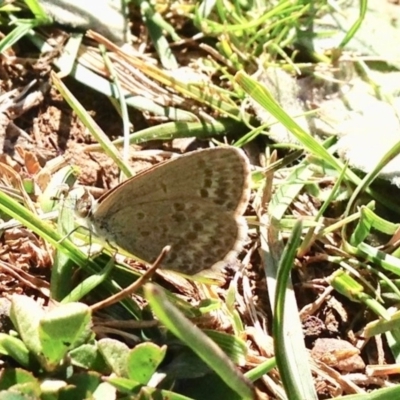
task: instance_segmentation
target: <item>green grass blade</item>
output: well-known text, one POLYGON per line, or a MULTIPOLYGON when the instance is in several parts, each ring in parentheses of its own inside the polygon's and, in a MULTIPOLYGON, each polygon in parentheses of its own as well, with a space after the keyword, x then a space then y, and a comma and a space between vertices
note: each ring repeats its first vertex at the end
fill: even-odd
POLYGON ((44 23, 48 24, 52 23, 52 19, 45 11, 41 5, 37 0, 24 0, 26 4, 34 15, 36 19, 42 21, 42 23, 44 23))
POLYGON ((75 112, 94 137, 101 145, 106 153, 117 165, 125 175, 127 178, 132 176, 130 169, 123 160, 120 154, 111 141, 103 132, 84 108, 56 75, 57 74, 52 74, 52 81, 63 97, 75 112))
POLYGON ((251 383, 242 375, 233 363, 219 347, 207 336, 198 328, 185 318, 182 313, 171 304, 168 300, 163 290, 153 284, 147 284, 144 289, 146 298, 155 314, 166 327, 176 336, 196 353, 211 369, 215 371, 226 384, 240 395, 244 399, 255 399, 255 390, 251 383))
POLYGON ((368 1, 366 0, 359 0, 360 4, 360 13, 359 17, 353 25, 347 32, 341 43, 339 44, 339 48, 342 49, 347 45, 354 36, 361 26, 362 23, 365 17, 367 10, 368 1))
POLYGON ((30 31, 32 31, 30 30, 36 26, 36 25, 35 21, 31 21, 30 23, 23 23, 19 24, 7 35, 0 41, 0 54, 3 54, 6 50, 10 48, 15 44, 30 31))
POLYGON ((286 304, 286 294, 291 272, 300 242, 302 230, 301 222, 299 221, 294 228, 280 260, 277 275, 277 285, 275 297, 273 330, 276 361, 285 390, 290 400, 318 399, 313 384, 310 368, 308 364, 308 353, 305 348, 301 329, 296 331, 296 324, 293 324, 293 314, 298 315, 297 310, 294 310, 286 304))

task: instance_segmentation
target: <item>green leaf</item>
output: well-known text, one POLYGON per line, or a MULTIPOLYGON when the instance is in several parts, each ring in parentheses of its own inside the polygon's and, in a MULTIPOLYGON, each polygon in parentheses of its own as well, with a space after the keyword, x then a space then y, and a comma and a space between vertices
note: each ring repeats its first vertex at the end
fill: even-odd
POLYGON ((40 355, 42 354, 42 345, 39 336, 38 328, 40 320, 44 314, 43 309, 32 299, 26 296, 20 295, 13 295, 11 302, 10 316, 15 328, 19 334, 27 348, 40 359, 40 355))
POLYGON ((106 362, 111 368, 114 373, 121 377, 127 377, 127 361, 130 350, 128 346, 121 342, 117 340, 113 339, 101 339, 98 343, 98 347, 106 362))
POLYGON ((57 366, 69 350, 81 344, 88 339, 91 333, 91 312, 89 307, 82 303, 70 303, 60 305, 47 313, 41 318, 39 325, 39 337, 42 345, 43 353, 46 358, 46 369, 51 370, 57 366))
POLYGON ((116 377, 114 376, 110 378, 106 378, 107 383, 108 382, 117 388, 119 392, 126 393, 137 393, 143 386, 143 385, 133 380, 121 377, 116 377))
MULTIPOLYGON (((127 393, 131 394, 132 393, 138 394, 140 391, 140 396, 130 397, 136 399, 143 399, 147 398, 163 400, 193 400, 193 398, 190 398, 183 395, 166 390, 159 390, 155 388, 146 387, 132 380, 124 378, 116 377, 106 379, 106 381, 116 387, 120 392, 127 393)), ((229 399, 237 400, 233 398, 229 399)))
POLYGON ((69 356, 72 364, 81 368, 94 370, 105 374, 110 372, 108 367, 105 363, 104 359, 100 353, 97 346, 92 344, 84 344, 74 349, 69 352, 69 356))
POLYGON ((93 398, 97 400, 112 400, 117 399, 117 392, 115 387, 109 383, 107 382, 103 382, 98 385, 96 389, 93 393, 93 398))
POLYGON ((31 400, 40 398, 41 392, 40 384, 38 380, 29 372, 21 369, 14 369, 9 368, 1 370, 0 381, 0 399, 18 399, 31 400))
POLYGON ((4 368, 0 373, 0 390, 5 390, 13 386, 18 384, 33 383, 38 383, 37 379, 33 375, 33 374, 29 372, 22 369, 16 368, 4 368))
MULTIPOLYGON (((69 384, 67 388, 61 389, 60 394, 57 400, 87 399, 94 399, 93 394, 98 388, 102 381, 101 376, 96 373, 91 372, 89 373, 74 374, 67 382, 69 384)), ((107 399, 113 400, 116 397, 108 397, 107 399)))
POLYGON ((153 343, 143 343, 136 346, 135 348, 131 350, 127 359, 127 373, 129 378, 143 384, 147 384, 156 371, 159 365, 164 359, 166 352, 166 346, 160 347, 153 343))
POLYGON ((4 333, 0 333, 0 353, 11 357, 20 364, 25 367, 29 366, 30 361, 30 357, 28 348, 25 345, 22 340, 4 333))

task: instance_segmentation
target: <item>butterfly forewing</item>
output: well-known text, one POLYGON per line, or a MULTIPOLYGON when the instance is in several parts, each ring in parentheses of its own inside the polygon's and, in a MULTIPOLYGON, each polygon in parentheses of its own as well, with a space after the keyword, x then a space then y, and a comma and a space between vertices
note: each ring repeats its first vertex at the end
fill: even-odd
POLYGON ((111 214, 118 210, 123 205, 141 203, 148 201, 161 200, 172 198, 189 196, 193 198, 204 198, 229 210, 237 210, 238 214, 243 214, 248 202, 249 194, 249 166, 246 158, 241 150, 234 148, 213 148, 189 153, 177 159, 162 163, 142 172, 123 183, 100 199, 95 211, 96 215, 111 214))
POLYGON ((232 148, 217 148, 194 152, 163 164, 158 165, 128 180, 104 196, 93 210, 90 219, 95 233, 145 261, 153 262, 165 245, 172 245, 171 252, 164 261, 162 267, 192 275, 221 261, 230 259, 240 251, 247 232, 245 222, 241 216, 246 208, 249 197, 249 166, 247 160, 240 150, 232 148))

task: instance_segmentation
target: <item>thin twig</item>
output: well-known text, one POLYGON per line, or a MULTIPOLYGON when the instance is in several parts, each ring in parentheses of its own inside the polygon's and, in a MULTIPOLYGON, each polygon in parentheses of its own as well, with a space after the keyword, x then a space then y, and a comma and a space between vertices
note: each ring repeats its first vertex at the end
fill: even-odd
POLYGON ((120 301, 126 297, 130 295, 136 291, 153 276, 155 272, 169 252, 170 250, 170 246, 165 246, 162 250, 160 254, 149 270, 145 273, 136 281, 126 288, 112 296, 95 304, 90 307, 93 313, 101 308, 107 307, 115 303, 120 301))

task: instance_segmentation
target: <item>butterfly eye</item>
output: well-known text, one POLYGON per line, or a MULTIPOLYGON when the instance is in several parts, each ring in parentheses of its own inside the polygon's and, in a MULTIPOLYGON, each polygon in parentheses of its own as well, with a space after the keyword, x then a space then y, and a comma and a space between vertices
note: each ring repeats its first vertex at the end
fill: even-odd
POLYGON ((82 197, 77 200, 75 208, 75 212, 79 218, 87 218, 91 213, 93 203, 93 199, 91 195, 87 192, 85 190, 85 192, 82 196, 82 197))

